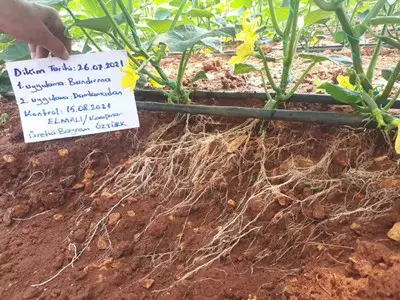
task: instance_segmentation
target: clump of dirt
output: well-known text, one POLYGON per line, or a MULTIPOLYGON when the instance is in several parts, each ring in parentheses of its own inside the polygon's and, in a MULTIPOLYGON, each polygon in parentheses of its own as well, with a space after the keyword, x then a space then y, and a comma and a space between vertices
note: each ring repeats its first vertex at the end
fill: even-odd
POLYGON ((24 145, 15 103, 2 101, 2 108, 10 114, 11 120, 0 133, 0 292, 3 299, 268 299, 272 298, 309 299, 380 299, 398 297, 398 284, 392 275, 400 270, 398 256, 400 244, 388 238, 387 233, 399 219, 400 206, 398 199, 400 184, 397 160, 380 132, 283 122, 264 123, 259 121, 179 115, 174 116, 157 113, 141 113, 141 129, 24 145))

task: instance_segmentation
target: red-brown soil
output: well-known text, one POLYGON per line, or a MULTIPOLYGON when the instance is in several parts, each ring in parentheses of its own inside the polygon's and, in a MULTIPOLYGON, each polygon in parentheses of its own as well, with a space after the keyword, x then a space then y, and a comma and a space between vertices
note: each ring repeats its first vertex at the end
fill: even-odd
MULTIPOLYGON (((141 129, 31 144, 24 144, 16 103, 2 99, 0 103, 0 111, 8 113, 12 119, 0 127, 0 299, 302 299, 400 299, 400 243, 387 238, 387 231, 400 219, 400 172, 397 159, 380 132, 304 124, 275 122, 267 126, 265 137, 256 129, 246 141, 239 135, 227 144, 225 164, 219 167, 228 171, 217 178, 188 177, 194 182, 181 182, 205 192, 196 205, 174 210, 157 217, 157 212, 164 212, 180 203, 190 191, 167 194, 167 186, 138 192, 130 197, 122 186, 120 192, 115 180, 106 181, 113 175, 122 180, 122 175, 129 179, 128 169, 142 158, 146 150, 183 135, 187 128, 201 141, 201 136, 216 137, 245 120, 214 119, 191 117, 186 127, 184 118, 173 123, 174 116, 157 113, 140 113, 141 129), (258 168, 255 163, 262 155, 256 146, 262 143, 277 150, 262 164, 272 181, 268 187, 277 187, 279 193, 267 197, 251 195, 258 168), (223 232, 225 238, 217 240, 219 249, 212 256, 206 249, 200 250, 218 232, 223 232), (206 253, 215 260, 181 280, 202 254, 202 263, 207 264, 206 253), (155 142, 151 134, 167 124, 176 124, 155 142), (236 236, 251 220, 251 231, 241 238, 236 236), (294 178, 292 185, 280 186, 290 174, 294 178), (221 230, 236 215, 237 221, 221 230), (251 197, 244 209, 240 203, 251 197), (300 177, 306 170, 309 178, 300 177), (31 287, 47 280, 47 284, 31 287), (264 210, 264 201, 271 204, 264 210)), ((159 173, 163 169, 169 147, 167 143, 159 152, 159 173)), ((215 148, 220 150, 217 139, 203 158, 209 162, 215 148)), ((182 175, 190 162, 184 159, 173 163, 183 165, 182 175)), ((151 173, 153 182, 160 180, 155 169, 151 173)), ((178 180, 181 175, 175 173, 169 179, 178 180)))

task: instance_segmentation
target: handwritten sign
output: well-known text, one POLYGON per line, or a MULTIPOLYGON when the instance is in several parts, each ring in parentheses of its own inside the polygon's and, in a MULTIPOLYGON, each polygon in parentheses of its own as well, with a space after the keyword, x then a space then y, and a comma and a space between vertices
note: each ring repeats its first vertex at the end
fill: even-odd
POLYGON ((26 143, 77 136, 139 127, 139 123, 134 96, 132 92, 121 88, 121 79, 124 75, 120 70, 127 63, 127 55, 125 51, 112 51, 106 52, 71 56, 69 60, 65 61, 57 58, 49 58, 16 62, 11 62, 6 64, 19 108, 24 136, 26 143))

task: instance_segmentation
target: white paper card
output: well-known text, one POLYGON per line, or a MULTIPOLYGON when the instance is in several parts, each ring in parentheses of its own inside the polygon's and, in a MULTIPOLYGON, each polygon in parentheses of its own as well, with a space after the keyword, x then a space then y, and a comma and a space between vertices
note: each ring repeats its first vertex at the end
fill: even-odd
POLYGON ((15 62, 11 62, 6 64, 19 108, 25 141, 28 143, 126 129, 139 127, 139 122, 135 100, 133 92, 128 89, 122 89, 121 80, 124 75, 121 69, 127 62, 127 55, 125 50, 79 55, 73 55, 66 61, 56 58, 49 58, 15 62))

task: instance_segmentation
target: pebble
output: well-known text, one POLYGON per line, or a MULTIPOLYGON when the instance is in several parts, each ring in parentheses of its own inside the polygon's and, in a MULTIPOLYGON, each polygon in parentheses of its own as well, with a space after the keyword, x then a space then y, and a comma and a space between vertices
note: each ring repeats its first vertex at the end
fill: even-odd
POLYGON ((380 183, 381 188, 395 188, 400 187, 400 179, 396 178, 393 178, 389 179, 385 179, 380 183))
POLYGON ((11 214, 12 218, 22 218, 26 216, 29 212, 29 207, 25 205, 19 205, 21 204, 17 205, 12 208, 12 212, 11 214))
POLYGON ((150 289, 153 285, 155 281, 154 279, 145 279, 143 282, 143 287, 147 289, 150 289))
POLYGON ((71 187, 76 179, 76 175, 70 175, 60 180, 60 184, 64 187, 67 188, 71 187))
POLYGON ((135 217, 136 215, 136 214, 133 210, 129 210, 128 212, 127 210, 127 215, 130 217, 135 217))
POLYGON ((92 169, 86 169, 84 175, 84 179, 88 180, 93 178, 95 175, 96 174, 94 170, 92 169))
POLYGON ((117 212, 115 213, 111 213, 108 218, 108 224, 109 226, 113 226, 117 224, 117 223, 121 218, 121 214, 117 212))
POLYGON ((97 241, 97 246, 99 250, 103 250, 107 249, 108 245, 108 244, 104 237, 99 237, 97 241))
POLYGON ((400 222, 398 222, 394 224, 392 228, 388 231, 387 236, 391 239, 395 241, 400 242, 400 222))
POLYGON ((227 201, 227 204, 232 207, 236 207, 237 204, 236 201, 235 201, 231 199, 227 201))
POLYGON ((8 208, 4 214, 2 219, 5 226, 10 226, 12 224, 12 220, 11 216, 12 212, 12 208, 8 208))
POLYGON ((325 207, 323 205, 317 204, 314 208, 312 214, 315 219, 321 220, 326 218, 326 214, 325 207))
POLYGON ((59 221, 62 220, 64 216, 61 214, 55 214, 54 216, 53 214, 53 218, 55 221, 59 221))
POLYGON ((7 154, 3 156, 3 160, 7 163, 11 163, 15 162, 16 158, 12 155, 9 155, 7 154))
POLYGON ((69 150, 65 148, 61 149, 59 149, 58 152, 59 156, 64 157, 68 156, 69 154, 69 150))
POLYGON ((77 229, 73 234, 73 238, 76 242, 80 243, 83 243, 85 241, 86 237, 86 231, 81 228, 77 229))

